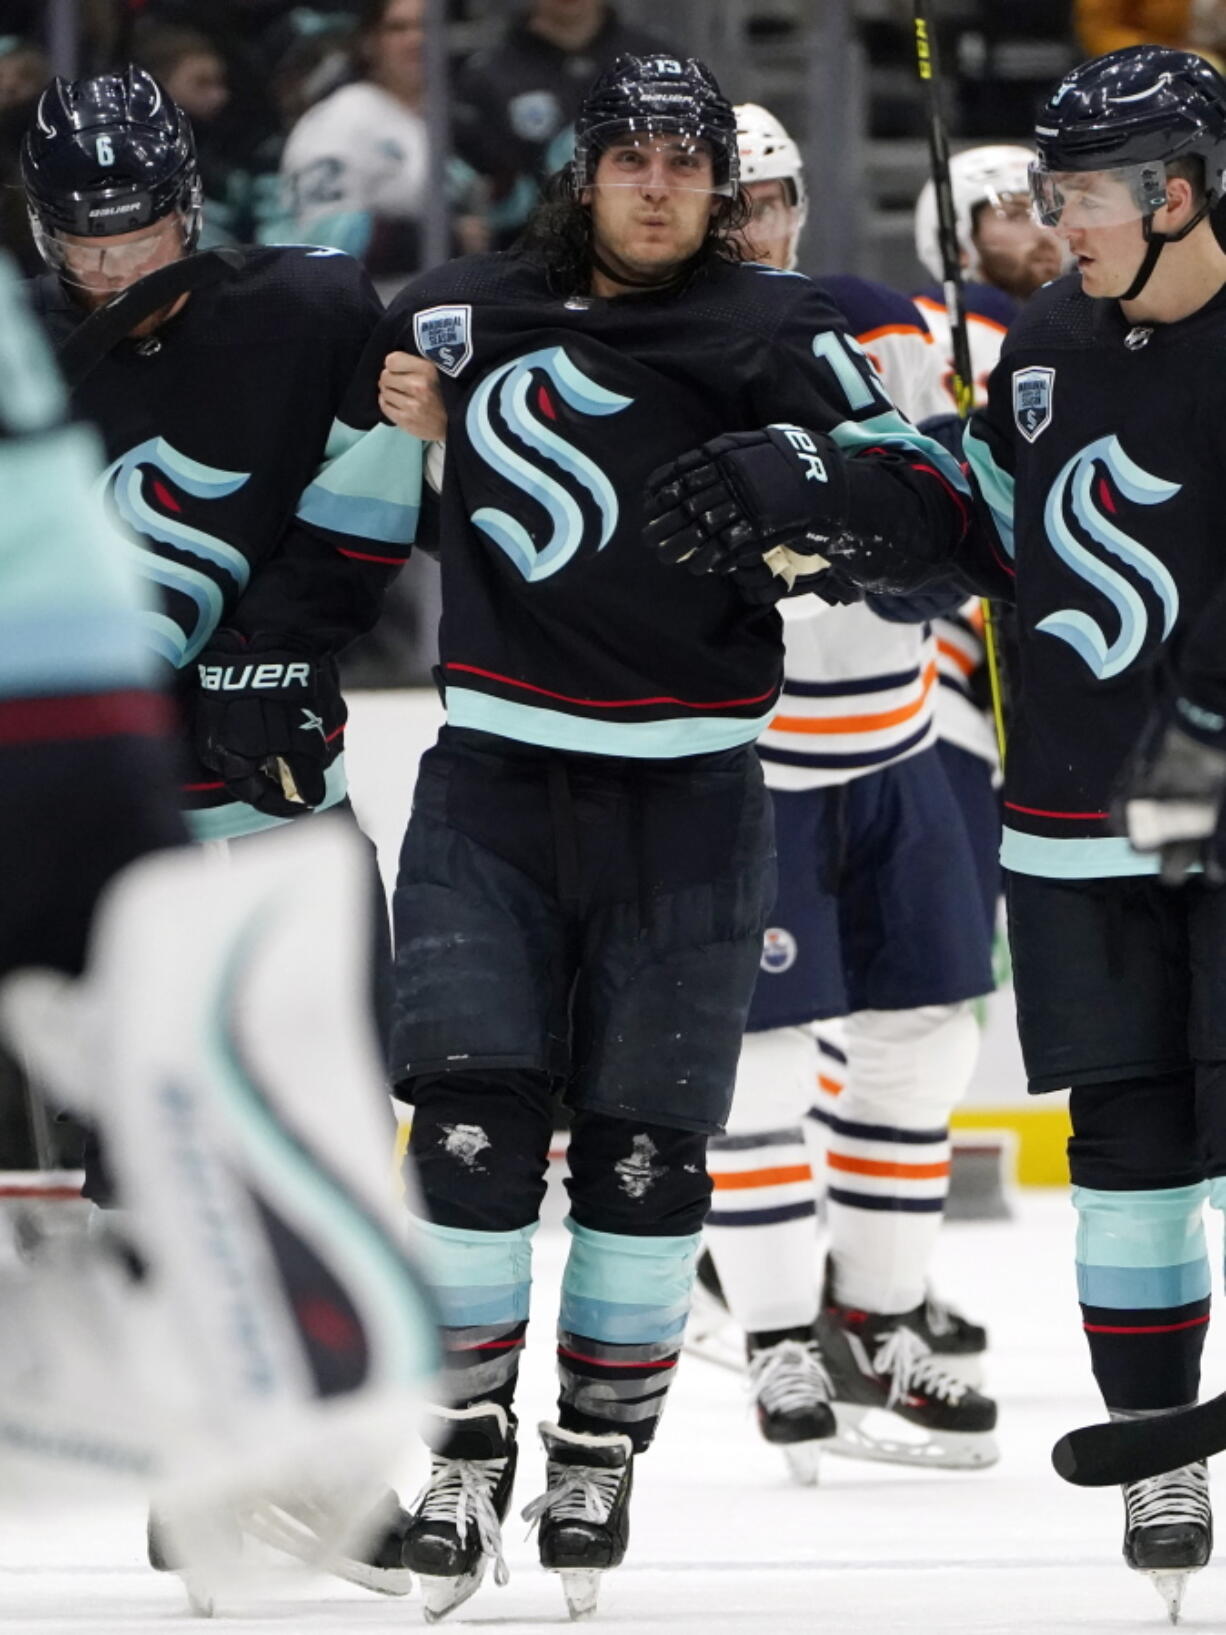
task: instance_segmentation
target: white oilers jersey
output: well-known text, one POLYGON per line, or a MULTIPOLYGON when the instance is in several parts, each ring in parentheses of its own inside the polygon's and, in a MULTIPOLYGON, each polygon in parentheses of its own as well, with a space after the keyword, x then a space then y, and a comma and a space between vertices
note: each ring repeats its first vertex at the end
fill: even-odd
POLYGON ((281 163, 296 231, 316 242, 332 243, 352 253, 361 253, 374 216, 414 220, 422 215, 428 170, 428 145, 424 120, 389 92, 367 81, 343 86, 307 111, 289 134, 281 163))
MULTIPOLYGON (((964 295, 976 405, 987 403, 987 382, 999 358, 1006 333, 1018 310, 1018 305, 1012 298, 993 286, 968 282, 964 287, 964 295)), ((939 360, 942 389, 940 407, 930 412, 946 414, 957 408, 953 390, 954 363, 950 328, 942 290, 934 287, 917 293, 913 298, 932 335, 939 360)))
MULTIPOLYGON (((926 749, 935 741, 937 665, 935 644, 926 625, 890 622, 878 616, 867 603, 834 608, 810 595, 780 605, 785 618, 784 685, 777 710, 758 742, 768 787, 792 791, 844 783, 926 749)), ((891 398, 912 421, 949 412, 940 379, 939 354, 913 302, 884 286, 852 276, 822 280, 822 288, 844 315, 853 334, 869 356, 891 398)))

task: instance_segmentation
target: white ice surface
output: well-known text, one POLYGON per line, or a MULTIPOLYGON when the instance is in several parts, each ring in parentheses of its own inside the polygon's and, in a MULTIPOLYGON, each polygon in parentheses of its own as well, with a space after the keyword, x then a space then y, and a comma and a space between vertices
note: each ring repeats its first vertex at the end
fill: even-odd
MULTIPOLYGON (((826 1458, 819 1487, 803 1491, 787 1483, 781 1458, 758 1440, 736 1375, 689 1357, 683 1361, 658 1443, 638 1468, 629 1559, 604 1585, 598 1623, 646 1635, 792 1635, 882 1635, 966 1631, 981 1635, 1089 1635, 1169 1627, 1155 1591, 1121 1565, 1119 1495, 1081 1492, 1062 1484, 1047 1464, 1050 1444, 1065 1428, 1099 1417, 1078 1326, 1071 1266, 1073 1216, 1064 1193, 1028 1193, 1017 1200, 1012 1222, 948 1226, 939 1249, 938 1286, 992 1329, 989 1384, 1001 1402, 1001 1462, 992 1469, 967 1473, 919 1472, 826 1458)), ((0 1519, 0 1627, 34 1635, 181 1635, 191 1624, 178 1583, 144 1568, 141 1509, 125 1501, 103 1515, 0 1519)), ((382 1635, 422 1624, 420 1600, 384 1601, 345 1585, 286 1572, 263 1595, 230 1602, 215 1627, 229 1635, 264 1635, 281 1628, 309 1635, 382 1635)), ((505 1532, 511 1585, 486 1584, 455 1622, 527 1630, 566 1622, 559 1585, 540 1571, 516 1511, 539 1490, 543 1458, 527 1434, 514 1511, 505 1532)), ((519 1400, 525 1427, 553 1412, 551 1333, 565 1242, 554 1208, 537 1241, 535 1313, 519 1400)), ((1183 1628, 1226 1630, 1226 1581, 1212 1566, 1189 1586, 1183 1628)))

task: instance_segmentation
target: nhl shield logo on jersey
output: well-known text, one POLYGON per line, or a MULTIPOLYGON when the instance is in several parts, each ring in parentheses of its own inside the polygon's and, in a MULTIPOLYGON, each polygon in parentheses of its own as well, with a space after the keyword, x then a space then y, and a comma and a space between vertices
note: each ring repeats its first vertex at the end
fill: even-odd
POLYGON ((798 946, 795 938, 786 928, 770 927, 764 933, 761 960, 761 969, 768 974, 782 974, 794 966, 798 953, 798 946))
POLYGON ((1015 421, 1020 432, 1029 442, 1034 443, 1039 436, 1051 423, 1055 368, 1041 366, 1034 366, 1015 372, 1013 379, 1013 401, 1015 421))
POLYGON ((450 377, 456 377, 473 356, 471 336, 471 305, 430 307, 414 316, 414 335, 418 353, 450 377))

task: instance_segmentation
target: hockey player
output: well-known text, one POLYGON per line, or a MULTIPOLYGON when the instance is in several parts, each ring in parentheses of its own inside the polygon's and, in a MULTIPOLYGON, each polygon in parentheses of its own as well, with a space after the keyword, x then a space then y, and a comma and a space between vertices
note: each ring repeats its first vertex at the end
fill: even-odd
POLYGON ((344 1540, 402 1437, 434 1352, 433 1313, 382 1185, 383 1089, 359 978, 368 943, 350 903, 362 870, 353 839, 326 824, 258 846, 263 852, 219 872, 186 839, 174 795, 168 703, 153 689, 138 577, 124 556, 98 549, 107 527, 95 486, 102 452, 92 431, 63 423, 64 397, 8 262, 0 257, 0 488, 0 850, 7 861, 0 903, 0 1024, 61 1096, 105 1131, 121 1210, 82 1240, 3 1255, 0 1426, 8 1502, 112 1500, 117 1484, 148 1493, 174 1518, 174 1539, 202 1606, 235 1568, 225 1516, 310 1491, 320 1555, 344 1540))
MULTIPOLYGON (((1196 1399, 1211 1284, 1202 1221, 1205 1204, 1226 1205, 1220 1084, 1226 1055, 1221 988, 1226 925, 1217 834, 1226 780, 1226 704, 1222 660, 1223 579, 1218 534, 1221 315, 1226 259, 1221 241, 1226 155, 1226 81, 1200 59, 1161 47, 1132 47, 1075 68, 1040 112, 1033 186, 1038 212, 1069 246, 1077 271, 1034 295, 1011 332, 965 446, 992 532, 908 545, 868 526, 855 464, 821 438, 829 482, 813 486, 767 433, 774 463, 750 468, 745 450, 690 461, 662 480, 665 515, 654 530, 670 552, 694 546, 693 529, 670 502, 678 480, 700 485, 717 530, 756 530, 758 547, 773 548, 804 524, 810 546, 872 584, 904 589, 954 564, 995 595, 1015 584, 1019 618, 1018 698, 1006 772, 1004 862, 1023 1051, 1033 1092, 1072 1085, 1070 1161, 1078 1213, 1077 1274, 1093 1369, 1108 1408, 1117 1415, 1168 1413, 1196 1399)), ((1207 1563, 1212 1539, 1206 1467, 1197 1465, 1125 1488, 1125 1559, 1154 1578, 1175 1617, 1187 1575, 1207 1563)), ((704 537, 710 561, 737 559, 704 537)))
MULTIPOLYGON (((992 986, 986 931, 972 901, 973 860, 935 743, 936 657, 923 606, 896 599, 834 608, 808 596, 785 605, 785 670, 781 700, 758 745, 775 812, 780 886, 766 939, 726 1135, 712 1138, 709 1163, 716 1193, 705 1237, 729 1308, 745 1332, 759 1427, 768 1440, 782 1445, 798 1480, 814 1480, 816 1447, 834 1432, 836 1451, 923 1464, 989 1464, 994 1458, 995 1405, 949 1376, 931 1350, 950 1341, 933 1332, 925 1281, 949 1179, 948 1113, 965 1092, 979 1042, 970 1000, 992 986), (802 1128, 814 1102, 829 1144, 816 1179, 826 1198, 830 1264, 820 1323, 812 1259, 816 1192, 802 1128), (836 1101, 815 1093, 819 1061, 811 1023, 846 1016, 847 1081, 836 1101)), ((896 403, 916 421, 941 409, 941 386, 930 337, 908 298, 864 279, 837 277, 823 282, 896 403)), ((749 253, 781 271, 793 271, 807 204, 800 153, 782 125, 764 108, 737 108, 741 176, 753 210, 745 236, 749 253)), ((972 1325, 948 1326, 965 1345, 972 1325)))
POLYGON ((896 485, 915 501, 922 528, 960 527, 961 473, 898 415, 832 306, 809 281, 739 264, 729 238, 740 222, 734 114, 701 63, 626 57, 595 83, 582 105, 574 163, 558 177, 520 253, 458 261, 414 284, 388 313, 388 339, 418 355, 385 384, 422 411, 419 435, 437 434, 426 402, 441 385, 448 432, 441 505, 447 727, 423 761, 395 899, 398 963, 397 1064, 416 1105, 412 1145, 423 1181, 448 1334, 447 1404, 434 1417, 435 1468, 405 1546, 436 1615, 471 1595, 497 1545, 515 1471, 514 1387, 528 1309, 530 1258, 552 1126, 551 1090, 562 1087, 571 1106, 569 1254, 559 1323, 559 1421, 544 1427, 548 1489, 525 1513, 539 1520, 542 1564, 563 1574, 573 1610, 594 1605, 596 1572, 619 1564, 626 1548, 632 1460, 649 1446, 681 1345, 699 1231, 707 1210, 706 1137, 723 1125, 774 879, 769 810, 752 744, 774 710, 782 648, 774 601, 787 587, 765 564, 737 577, 673 579, 637 547, 642 482, 662 452, 688 446, 694 429, 816 413, 850 447, 889 439, 891 456, 873 466, 890 514, 896 485))
MULTIPOLYGON (((298 248, 253 250, 192 259, 200 222, 200 185, 189 121, 144 71, 131 69, 75 82, 56 79, 44 92, 22 148, 22 171, 36 243, 50 271, 32 286, 32 301, 70 376, 72 408, 101 431, 107 463, 98 484, 115 538, 98 546, 121 551, 156 592, 158 603, 140 616, 148 645, 172 676, 183 734, 181 795, 191 832, 199 840, 232 840, 344 803, 344 707, 336 677, 335 652, 375 620, 384 586, 406 557, 416 517, 420 446, 386 425, 359 436, 341 417, 342 399, 382 310, 364 274, 347 256, 298 248)), ((386 988, 386 931, 379 888, 375 979, 386 988)), ((388 1546, 388 1585, 403 1583, 398 1544, 388 1546)), ((88 1193, 105 1201, 106 1183, 90 1160, 88 1193)))

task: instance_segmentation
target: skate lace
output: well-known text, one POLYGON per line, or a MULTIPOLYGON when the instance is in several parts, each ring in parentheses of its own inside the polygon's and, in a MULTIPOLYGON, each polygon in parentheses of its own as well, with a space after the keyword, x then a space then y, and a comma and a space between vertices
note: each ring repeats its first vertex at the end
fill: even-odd
POLYGON ((965 1394, 968 1386, 946 1372, 921 1338, 906 1326, 900 1325, 883 1336, 877 1346, 873 1361, 874 1370, 891 1378, 886 1407, 891 1407, 907 1393, 917 1390, 948 1404, 957 1405, 965 1394))
POLYGON ((502 1586, 509 1581, 509 1572, 502 1554, 501 1524, 491 1496, 506 1467, 506 1457, 487 1460, 449 1459, 435 1454, 433 1458, 430 1480, 413 1507, 417 1516, 423 1519, 445 1522, 455 1526, 462 1542, 466 1539, 470 1523, 475 1525, 483 1552, 493 1559, 495 1583, 502 1586))
POLYGON ((547 1515, 560 1520, 587 1520, 602 1523, 607 1520, 617 1499, 625 1473, 625 1467, 555 1466, 549 1469, 547 1490, 532 1501, 522 1510, 522 1518, 530 1523, 529 1531, 547 1515))
POLYGON ((1125 1490, 1128 1524, 1135 1527, 1183 1522, 1206 1523, 1210 1515, 1207 1467, 1203 1464, 1194 1464, 1127 1485, 1125 1490))
POLYGON ((785 1339, 754 1354, 749 1361, 749 1385, 752 1397, 770 1413, 785 1413, 806 1408, 816 1399, 828 1402, 833 1392, 833 1386, 815 1343, 785 1339))

